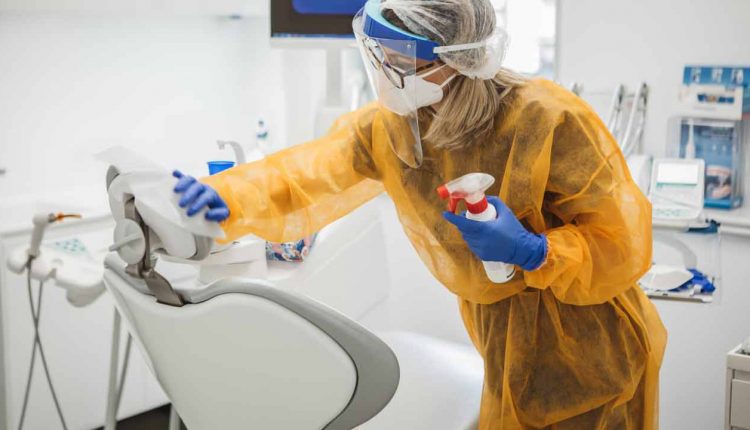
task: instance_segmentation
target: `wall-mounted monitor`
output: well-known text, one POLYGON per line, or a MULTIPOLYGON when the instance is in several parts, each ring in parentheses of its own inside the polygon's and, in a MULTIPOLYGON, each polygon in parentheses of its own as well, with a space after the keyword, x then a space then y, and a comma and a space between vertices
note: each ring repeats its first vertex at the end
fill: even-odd
POLYGON ((320 48, 353 45, 352 18, 363 6, 366 0, 271 0, 270 14, 271 24, 271 36, 273 45, 283 47, 315 47, 320 48))

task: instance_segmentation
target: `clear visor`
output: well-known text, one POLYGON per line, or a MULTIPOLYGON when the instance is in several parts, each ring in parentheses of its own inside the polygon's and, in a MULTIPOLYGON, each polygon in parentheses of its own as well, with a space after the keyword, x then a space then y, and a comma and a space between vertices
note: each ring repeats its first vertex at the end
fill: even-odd
POLYGON ((414 79, 418 71, 415 41, 368 37, 363 31, 364 17, 362 9, 353 19, 353 28, 359 50, 363 60, 370 84, 379 102, 380 110, 385 122, 391 148, 401 161, 413 168, 420 167, 423 158, 418 119, 418 111, 415 85, 409 85, 409 81, 414 79))

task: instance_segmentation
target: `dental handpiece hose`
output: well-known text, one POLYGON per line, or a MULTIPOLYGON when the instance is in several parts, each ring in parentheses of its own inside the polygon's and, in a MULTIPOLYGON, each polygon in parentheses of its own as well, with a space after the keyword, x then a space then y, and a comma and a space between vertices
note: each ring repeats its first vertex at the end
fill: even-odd
MULTIPOLYGON (((485 222, 495 220, 497 216, 497 212, 494 206, 488 203, 485 192, 494 182, 494 178, 490 175, 485 173, 470 173, 438 187, 437 191, 440 197, 445 200, 449 200, 449 210, 454 213, 460 201, 464 201, 467 209, 466 218, 476 221, 485 222)), ((512 279, 516 272, 514 265, 496 261, 482 261, 487 276, 493 283, 505 283, 512 279)))
POLYGON ((27 275, 27 287, 30 309, 33 323, 34 337, 26 384, 18 426, 18 430, 23 430, 26 414, 29 403, 30 393, 36 360, 37 352, 41 360, 44 372, 62 428, 67 430, 67 426, 57 394, 53 384, 44 349, 39 334, 39 325, 41 314, 43 280, 40 280, 36 304, 34 305, 32 290, 32 265, 34 260, 40 256, 41 243, 47 228, 50 224, 61 221, 67 218, 81 218, 79 214, 48 213, 50 214, 41 213, 35 215, 32 219, 33 228, 30 243, 27 252, 28 257, 26 265, 27 275))

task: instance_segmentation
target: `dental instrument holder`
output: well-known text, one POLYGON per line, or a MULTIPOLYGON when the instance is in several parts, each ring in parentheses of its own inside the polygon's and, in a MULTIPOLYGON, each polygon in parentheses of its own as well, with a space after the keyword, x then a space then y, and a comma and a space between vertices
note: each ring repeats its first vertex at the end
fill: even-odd
MULTIPOLYGON (((649 91, 648 85, 644 82, 641 82, 632 99, 632 103, 627 122, 620 143, 623 154, 626 158, 642 150, 642 143, 645 127, 647 111, 649 91)), ((615 112, 616 118, 612 119, 618 122, 621 112, 615 112)), ((620 88, 618 88, 618 93, 614 96, 619 97, 620 88)))
MULTIPOLYGON (((689 222, 661 222, 655 219, 653 225, 654 256, 660 256, 654 259, 654 267, 661 266, 683 267, 687 269, 696 269, 705 274, 716 288, 712 293, 706 293, 686 290, 676 291, 655 291, 645 290, 646 294, 653 299, 673 300, 700 303, 718 303, 721 298, 721 238, 719 232, 719 224, 712 220, 703 217, 689 222)), ((649 276, 650 271, 642 279, 639 284, 649 276)))
POLYGON ((32 221, 34 226, 28 247, 20 246, 10 251, 6 261, 6 265, 10 271, 19 275, 28 270, 32 279, 42 282, 51 281, 66 291, 66 300, 75 307, 82 307, 91 304, 104 292, 101 265, 92 261, 78 258, 70 258, 70 255, 53 247, 42 247, 42 241, 47 229, 51 225, 67 218, 80 218, 80 215, 70 215, 49 213, 39 213, 34 216, 32 221))
MULTIPOLYGON (((619 145, 626 158, 642 151, 642 143, 645 127, 650 88, 646 82, 639 83, 636 91, 628 91, 624 84, 618 84, 613 91, 603 90, 585 91, 583 84, 577 82, 572 84, 570 88, 572 92, 593 105, 599 105, 599 99, 603 96, 609 97, 609 105, 606 114, 606 126, 619 145)), ((605 112, 602 112, 602 118, 605 118, 605 112)))
POLYGON ((714 220, 706 219, 703 212, 704 178, 704 160, 665 159, 654 159, 649 196, 653 209, 652 224, 653 228, 654 254, 660 257, 640 280, 639 284, 650 298, 687 301, 707 303, 714 302, 718 295, 713 291, 703 289, 693 270, 706 274, 710 283, 717 286, 720 276, 720 263, 718 225, 714 220), (676 254, 679 258, 665 258, 670 257, 676 254), (699 251, 704 258, 699 258, 699 251))
POLYGON ((615 89, 611 99, 608 117, 606 124, 613 136, 617 136, 618 132, 617 128, 619 125, 622 112, 623 103, 626 96, 626 90, 624 84, 619 84, 615 89))

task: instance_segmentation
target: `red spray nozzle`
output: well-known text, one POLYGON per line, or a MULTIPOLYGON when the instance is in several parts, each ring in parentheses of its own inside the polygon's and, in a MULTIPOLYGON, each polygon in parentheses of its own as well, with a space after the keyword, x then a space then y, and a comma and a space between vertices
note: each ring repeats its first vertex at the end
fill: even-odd
POLYGON ((483 173, 470 173, 449 182, 437 188, 437 192, 441 199, 448 200, 448 211, 455 212, 460 201, 464 201, 469 212, 477 214, 483 212, 487 207, 488 203, 484 193, 494 182, 494 178, 490 175, 483 173))
POLYGON ((437 192, 440 198, 444 200, 448 199, 450 196, 450 192, 446 186, 447 185, 442 185, 437 188, 437 192))
POLYGON ((448 189, 446 185, 442 185, 436 189, 439 196, 442 200, 449 200, 448 205, 448 210, 455 213, 458 203, 463 199, 453 195, 448 189))

